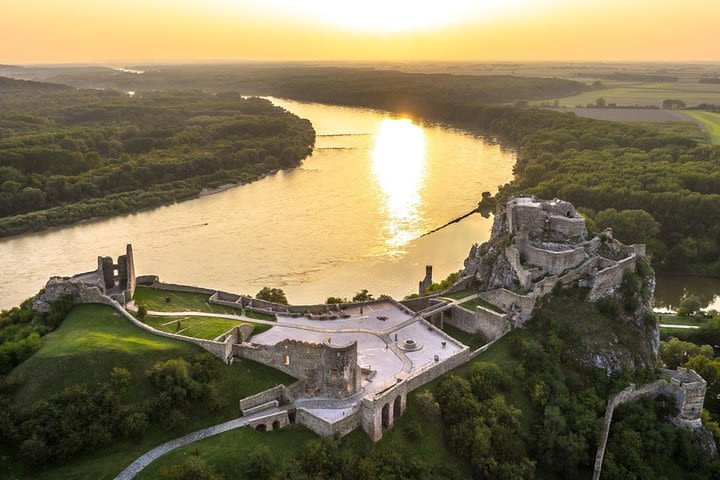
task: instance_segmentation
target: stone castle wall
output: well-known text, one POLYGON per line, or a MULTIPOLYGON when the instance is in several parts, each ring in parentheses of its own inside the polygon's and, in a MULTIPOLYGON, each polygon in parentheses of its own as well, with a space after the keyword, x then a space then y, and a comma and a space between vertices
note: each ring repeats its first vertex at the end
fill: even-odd
POLYGON ((518 249, 525 263, 541 266, 547 271, 552 274, 559 274, 565 271, 578 266, 588 258, 584 249, 580 247, 570 250, 556 252, 539 248, 529 244, 522 245, 518 241, 518 249))
POLYGON ((479 295, 481 299, 499 307, 507 313, 517 308, 523 320, 527 320, 531 315, 535 306, 536 298, 534 295, 524 295, 518 294, 503 288, 490 291, 483 292, 479 295))
POLYGON ((606 293, 620 284, 622 280, 625 271, 635 271, 636 265, 637 257, 633 255, 618 262, 614 265, 599 271, 594 276, 593 284, 590 293, 588 294, 587 301, 592 302, 596 301, 603 297, 606 293))
POLYGON ((357 363, 357 341, 342 347, 326 344, 315 344, 287 339, 274 345, 261 345, 246 343, 233 345, 233 354, 240 357, 250 359, 276 368, 296 378, 306 379, 304 395, 336 398, 344 398, 354 394, 360 386, 360 375, 357 363))
POLYGON ((312 431, 321 436, 326 436, 341 437, 346 435, 360 426, 360 411, 358 410, 339 421, 334 423, 330 423, 307 410, 302 408, 298 408, 297 413, 297 421, 305 426, 312 431))
POLYGON ((547 234, 547 241, 554 242, 561 242, 570 239, 583 238, 587 233, 584 217, 570 217, 555 215, 551 215, 549 218, 547 234))

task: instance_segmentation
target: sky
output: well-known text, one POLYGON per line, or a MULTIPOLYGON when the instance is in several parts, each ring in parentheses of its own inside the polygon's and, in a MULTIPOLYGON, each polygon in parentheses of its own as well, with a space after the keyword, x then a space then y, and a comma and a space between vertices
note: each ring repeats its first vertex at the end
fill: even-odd
POLYGON ((720 55, 716 33, 720 10, 720 0, 122 0, 2 0, 0 19, 0 64, 243 60, 408 61, 719 61, 720 55))

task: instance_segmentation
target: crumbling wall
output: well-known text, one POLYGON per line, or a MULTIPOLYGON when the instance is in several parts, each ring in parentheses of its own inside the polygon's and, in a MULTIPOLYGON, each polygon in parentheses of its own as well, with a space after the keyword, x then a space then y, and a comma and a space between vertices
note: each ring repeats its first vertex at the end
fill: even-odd
POLYGON ((360 385, 360 373, 357 364, 357 341, 345 346, 337 346, 326 343, 318 344, 287 339, 274 345, 243 344, 235 345, 233 349, 234 354, 243 358, 247 358, 276 368, 304 381, 305 385, 305 395, 335 398, 344 398, 355 393, 360 385))
POLYGON ((559 274, 569 269, 576 267, 586 260, 587 256, 584 249, 580 247, 570 250, 556 252, 539 248, 528 244, 522 247, 518 246, 522 259, 527 263, 539 266, 552 274, 559 274))
POLYGON ((503 288, 480 293, 480 298, 492 304, 497 306, 506 312, 511 312, 516 306, 519 311, 522 319, 527 320, 531 315, 535 306, 536 298, 534 295, 521 295, 503 288))
POLYGON ((522 287, 528 289, 532 287, 532 272, 523 268, 521 262, 520 253, 515 245, 505 246, 505 255, 518 279, 519 282, 522 287))
POLYGON ((576 239, 584 238, 587 234, 584 217, 570 217, 555 215, 551 215, 549 218, 548 229, 549 227, 547 241, 563 241, 569 239, 576 239))
POLYGON ((592 302, 596 301, 603 297, 608 292, 616 287, 621 283, 623 275, 626 270, 635 271, 637 258, 638 257, 632 256, 619 261, 614 265, 599 271, 594 275, 592 287, 587 297, 587 301, 592 302))

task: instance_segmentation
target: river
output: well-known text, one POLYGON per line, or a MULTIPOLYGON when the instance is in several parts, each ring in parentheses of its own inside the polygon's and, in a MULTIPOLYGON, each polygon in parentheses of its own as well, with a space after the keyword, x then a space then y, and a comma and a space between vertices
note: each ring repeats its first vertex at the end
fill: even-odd
MULTIPOLYGON (((472 244, 488 239, 492 221, 477 214, 426 237, 421 235, 474 208, 483 191, 493 191, 511 179, 516 154, 496 144, 458 130, 422 124, 379 111, 270 99, 275 103, 312 122, 317 132, 316 148, 300 167, 212 195, 146 211, 0 240, 0 308, 10 308, 36 293, 51 275, 70 275, 94 268, 97 255, 121 255, 127 242, 134 245, 137 274, 158 274, 165 281, 205 286, 253 295, 264 286, 282 287, 292 303, 322 302, 329 296, 349 296, 363 288, 400 297, 414 292, 427 264, 432 264, 436 281, 459 269, 472 244)), ((686 293, 697 294, 708 307, 720 310, 720 280, 700 277, 671 277, 658 275, 655 306, 672 309, 686 293)))
POLYGON ((265 286, 282 287, 292 303, 322 302, 329 296, 350 296, 361 289, 401 297, 414 292, 427 264, 432 264, 436 281, 459 269, 472 244, 488 239, 492 221, 477 214, 426 237, 420 235, 476 207, 482 191, 493 191, 511 179, 516 154, 498 145, 454 129, 418 123, 377 111, 272 99, 275 103, 312 122, 318 134, 315 151, 298 168, 275 174, 255 182, 211 195, 146 211, 0 240, 0 308, 9 308, 36 293, 51 275, 69 275, 95 268, 97 255, 120 255, 126 243, 133 243, 137 274, 158 274, 164 281, 199 285, 252 295, 265 286))

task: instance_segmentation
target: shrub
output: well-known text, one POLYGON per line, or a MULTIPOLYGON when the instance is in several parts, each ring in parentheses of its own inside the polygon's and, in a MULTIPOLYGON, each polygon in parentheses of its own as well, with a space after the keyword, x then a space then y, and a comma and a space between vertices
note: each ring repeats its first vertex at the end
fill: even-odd
POLYGON ((248 479, 266 480, 272 475, 274 468, 272 454, 268 446, 264 445, 257 445, 248 455, 245 465, 245 474, 248 479))
POLYGON ((422 436, 422 429, 420 423, 414 420, 412 420, 403 425, 402 430, 403 435, 411 442, 415 442, 419 440, 422 436))

